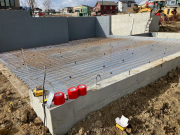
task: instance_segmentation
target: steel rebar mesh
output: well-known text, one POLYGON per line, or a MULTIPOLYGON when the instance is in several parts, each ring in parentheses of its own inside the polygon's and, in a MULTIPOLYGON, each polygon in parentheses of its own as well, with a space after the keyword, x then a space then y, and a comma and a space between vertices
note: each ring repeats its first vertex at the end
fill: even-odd
MULTIPOLYGON (((8 52, 0 54, 0 61, 6 65, 16 76, 27 84, 32 89, 35 87, 42 85, 43 79, 43 68, 46 64, 47 72, 47 77, 46 82, 50 82, 53 86, 55 88, 56 92, 61 91, 67 94, 67 89, 70 87, 76 86, 80 84, 84 84, 90 86, 96 83, 96 77, 99 73, 101 76, 101 80, 106 79, 123 72, 132 70, 132 69, 148 63, 162 58, 177 52, 179 52, 180 48, 178 39, 174 42, 166 40, 159 41, 155 40, 146 40, 139 38, 91 38, 87 39, 72 41, 67 43, 51 46, 41 47, 28 49, 24 49, 24 54, 25 60, 24 62, 22 51, 16 51, 8 52), (26 63, 28 68, 30 77, 30 82, 29 79, 28 72, 26 67, 26 63)), ((48 83, 44 86, 48 89, 48 83)))

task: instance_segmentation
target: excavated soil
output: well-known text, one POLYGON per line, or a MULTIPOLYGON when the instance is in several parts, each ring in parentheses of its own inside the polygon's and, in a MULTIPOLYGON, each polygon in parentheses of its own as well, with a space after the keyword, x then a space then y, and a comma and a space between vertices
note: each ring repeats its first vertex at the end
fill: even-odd
POLYGON ((162 24, 160 27, 159 33, 160 32, 173 32, 180 33, 180 20, 178 21, 172 21, 166 24, 162 24))
POLYGON ((14 87, 6 77, 0 72, 0 135, 50 135, 50 134, 47 128, 43 126, 41 119, 38 117, 34 111, 26 101, 26 99, 23 99, 14 87))
POLYGON ((75 125, 67 134, 70 135, 83 135, 81 134, 88 135, 166 135, 164 134, 173 135, 179 135, 180 133, 180 86, 179 82, 180 78, 180 68, 177 69, 170 72, 165 76, 152 83, 145 87, 139 89, 133 93, 127 95, 113 102, 99 110, 91 113, 86 118, 75 125), (124 131, 122 131, 116 127, 115 118, 123 116, 122 115, 130 119, 128 128, 124 131))

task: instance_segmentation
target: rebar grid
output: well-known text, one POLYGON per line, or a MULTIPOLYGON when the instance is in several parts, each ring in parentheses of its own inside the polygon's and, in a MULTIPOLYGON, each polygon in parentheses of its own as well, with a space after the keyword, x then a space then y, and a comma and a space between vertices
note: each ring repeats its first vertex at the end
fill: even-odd
MULTIPOLYGON (((177 39, 175 42, 166 40, 158 41, 152 39, 148 40, 133 38, 92 38, 88 39, 78 40, 62 44, 51 46, 42 47, 27 49, 24 50, 25 62, 21 50, 17 51, 8 52, 0 54, 0 61, 6 65, 17 77, 23 81, 32 89, 38 86, 42 85, 43 79, 43 71, 44 65, 46 65, 47 71, 47 77, 46 82, 50 82, 54 87, 56 92, 62 91, 67 95, 67 89, 71 87, 76 86, 80 84, 84 84, 90 86, 96 83, 96 78, 98 74, 101 76, 101 80, 109 78, 115 75, 123 72, 132 70, 132 69, 148 63, 180 51, 179 41, 177 39), (25 64, 27 64, 29 72, 30 78, 29 78, 27 69, 25 64)), ((46 83, 45 88, 50 90, 48 83, 46 83)))

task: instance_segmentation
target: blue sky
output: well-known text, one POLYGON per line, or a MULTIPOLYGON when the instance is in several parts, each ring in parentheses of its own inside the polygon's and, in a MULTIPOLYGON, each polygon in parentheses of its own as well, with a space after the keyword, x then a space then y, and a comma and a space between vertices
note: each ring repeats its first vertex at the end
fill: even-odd
MULTIPOLYGON (((98 0, 52 0, 53 6, 53 8, 57 10, 60 9, 62 8, 60 7, 64 7, 73 6, 71 7, 75 6, 78 6, 82 4, 87 5, 94 7, 97 1, 98 0)), ((43 8, 42 3, 44 0, 37 0, 38 2, 38 4, 40 8, 43 8)), ((144 0, 134 0, 137 2, 135 3, 139 3, 144 0)), ((103 0, 106 1, 114 1, 112 0, 103 0)), ((113 0, 116 2, 119 0, 113 0)))

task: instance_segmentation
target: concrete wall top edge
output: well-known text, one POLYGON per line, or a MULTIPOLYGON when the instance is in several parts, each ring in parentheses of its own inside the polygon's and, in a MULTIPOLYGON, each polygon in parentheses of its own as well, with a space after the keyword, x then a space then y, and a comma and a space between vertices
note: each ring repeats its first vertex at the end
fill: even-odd
POLYGON ((118 35, 120 36, 116 35, 110 35, 107 37, 112 38, 120 38, 133 39, 143 40, 156 41, 172 42, 180 42, 180 39, 172 39, 168 38, 170 39, 165 38, 161 38, 151 37, 146 37, 132 36, 124 36, 118 35))
POLYGON ((163 64, 167 62, 180 56, 180 52, 173 54, 163 58, 163 60, 161 59, 157 60, 142 66, 135 68, 130 71, 130 75, 129 72, 129 71, 124 72, 120 74, 114 76, 110 78, 99 82, 100 85, 98 86, 96 86, 96 84, 88 88, 88 90, 99 90, 113 84, 114 83, 118 82, 127 78, 129 78, 133 76, 142 72, 150 69, 161 65, 163 66, 163 64))

